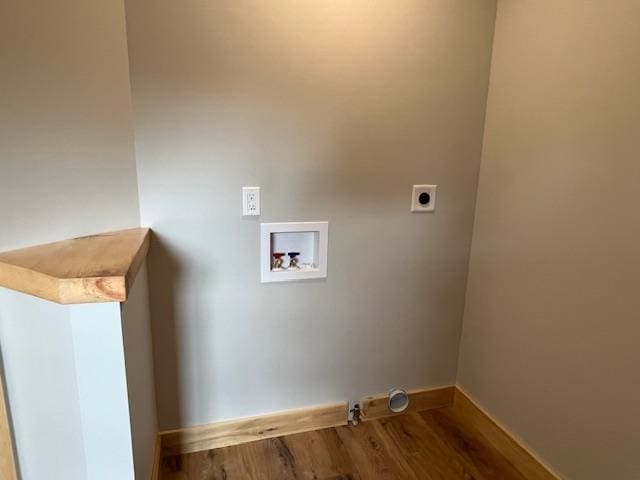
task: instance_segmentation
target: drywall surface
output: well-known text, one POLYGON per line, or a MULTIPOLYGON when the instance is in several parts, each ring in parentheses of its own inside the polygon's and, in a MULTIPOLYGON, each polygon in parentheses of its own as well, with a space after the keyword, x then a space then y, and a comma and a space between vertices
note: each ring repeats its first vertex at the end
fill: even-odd
POLYGON ((105 303, 74 305, 69 307, 82 430, 82 434, 87 472, 87 480, 134 480, 134 460, 132 447, 131 426, 121 315, 119 303, 105 303))
POLYGON ((272 1, 128 0, 126 6, 142 222, 156 233, 149 259, 149 269, 159 415, 162 428, 197 424, 380 393, 394 386, 420 387, 454 383, 483 127, 495 7, 493 0, 309 1, 276 0, 272 1), (329 278, 301 283, 259 284, 259 222, 320 221, 329 221, 329 278), (436 214, 410 214, 411 185, 425 183, 440 184, 436 214), (262 186, 262 218, 241 218, 241 186, 262 186))
MULTIPOLYGON (((145 451, 132 429, 155 411, 151 403, 149 413, 131 409, 131 414, 140 414, 130 419, 120 307, 119 303, 107 303, 64 306, 5 289, 0 289, 0 330, 9 404, 11 410, 20 480, 32 480, 45 478, 77 480, 134 479, 134 454, 132 447, 140 452, 145 451), (132 435, 138 442, 132 445, 132 435)), ((149 478, 151 458, 144 459, 140 453, 141 478, 149 478)), ((136 307, 127 306, 129 320, 134 320, 133 314, 136 307)), ((136 394, 149 379, 145 377, 132 393, 136 394)), ((138 348, 149 353, 143 342, 138 348)), ((145 289, 136 287, 135 294, 145 289)))
POLYGON ((4 250, 112 229, 139 226, 139 220, 128 70, 124 5, 120 2, 99 3, 70 0, 55 2, 36 0, 25 2, 2 2, 0 8, 0 145, 0 249, 4 250))
POLYGON ((79 398, 75 370, 75 365, 69 308, 23 294, 0 288, 0 344, 7 388, 6 393, 9 405, 15 442, 17 462, 21 480, 57 479, 86 480, 87 474, 79 398))
POLYGON ((481 175, 460 360, 459 384, 567 478, 584 480, 640 478, 640 373, 637 354, 640 341, 639 311, 640 219, 637 200, 640 196, 640 47, 640 5, 637 1, 587 2, 578 0, 506 1, 499 2, 481 175))
POLYGON ((121 311, 127 379, 129 407, 131 424, 131 432, 135 470, 135 479, 151 479, 155 444, 158 431, 156 400, 150 318, 147 269, 145 263, 140 270, 126 302, 121 304, 121 311))
MULTIPOLYGON (((79 0, 46 1, 44 0, 0 2, 0 229, 0 251, 87 234, 139 225, 139 216, 132 126, 124 9, 122 2, 86 2, 79 0)), ((18 448, 17 456, 22 480, 58 478, 85 480, 87 475, 78 422, 80 418, 71 331, 68 309, 29 297, 2 292, 0 299, 0 348, 6 376, 7 392, 18 448)))

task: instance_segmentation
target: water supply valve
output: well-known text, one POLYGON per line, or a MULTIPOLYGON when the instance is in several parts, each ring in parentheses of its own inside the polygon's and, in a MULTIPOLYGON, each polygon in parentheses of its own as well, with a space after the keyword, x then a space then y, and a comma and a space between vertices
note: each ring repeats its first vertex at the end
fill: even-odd
POLYGON ((286 254, 281 252, 276 252, 272 254, 274 259, 273 262, 273 268, 274 270, 278 270, 283 268, 283 258, 286 254))
POLYGON ((300 254, 300 252, 288 252, 288 256, 290 257, 289 269, 296 269, 300 268, 298 264, 299 264, 299 260, 298 257, 300 254))

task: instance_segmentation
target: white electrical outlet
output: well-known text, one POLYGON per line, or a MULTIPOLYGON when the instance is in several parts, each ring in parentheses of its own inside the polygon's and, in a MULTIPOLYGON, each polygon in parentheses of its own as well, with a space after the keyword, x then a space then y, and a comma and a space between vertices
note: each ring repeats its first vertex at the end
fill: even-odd
POLYGON ((431 212, 435 211, 436 203, 437 185, 414 185, 412 191, 411 212, 431 212))
POLYGON ((260 187, 242 187, 243 199, 243 216, 260 216, 260 187))

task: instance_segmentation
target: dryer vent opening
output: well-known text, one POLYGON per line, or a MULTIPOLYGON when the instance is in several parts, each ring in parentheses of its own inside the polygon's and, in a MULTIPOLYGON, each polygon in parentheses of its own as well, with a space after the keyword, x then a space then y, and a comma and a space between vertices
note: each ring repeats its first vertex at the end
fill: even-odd
POLYGON ((390 392, 388 399, 388 407, 391 412, 398 413, 405 411, 409 405, 409 397, 406 391, 399 389, 395 389, 390 392))

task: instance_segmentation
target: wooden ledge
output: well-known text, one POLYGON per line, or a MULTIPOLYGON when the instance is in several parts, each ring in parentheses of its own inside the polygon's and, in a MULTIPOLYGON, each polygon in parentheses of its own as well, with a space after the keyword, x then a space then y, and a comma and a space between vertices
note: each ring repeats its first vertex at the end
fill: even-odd
POLYGON ((32 247, 0 253, 0 286, 52 301, 62 304, 75 304, 105 302, 124 302, 147 253, 149 245, 149 228, 136 228, 83 237, 32 247))

